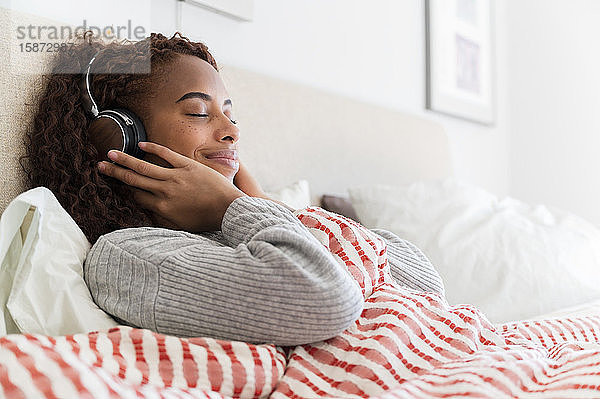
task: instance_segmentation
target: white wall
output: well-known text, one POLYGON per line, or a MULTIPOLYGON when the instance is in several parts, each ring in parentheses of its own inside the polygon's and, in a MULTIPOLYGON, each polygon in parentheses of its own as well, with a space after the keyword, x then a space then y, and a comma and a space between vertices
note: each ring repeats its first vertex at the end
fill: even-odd
POLYGON ((508 39, 510 46, 509 77, 511 128, 511 195, 533 203, 546 203, 572 211, 600 225, 600 25, 600 0, 522 0, 508 2, 507 14, 510 27, 508 39))
MULTIPOLYGON (((182 32, 190 38, 204 41, 210 48, 217 61, 316 87, 395 109, 426 116, 443 123, 449 135, 455 172, 457 176, 501 195, 507 194, 509 189, 508 154, 508 117, 506 84, 506 27, 505 0, 496 1, 498 105, 497 126, 489 127, 444 116, 425 110, 425 43, 424 0, 378 0, 374 1, 354 0, 255 0, 254 21, 240 22, 194 6, 183 5, 182 32)), ((153 27, 165 33, 175 31, 175 15, 164 0, 152 0, 153 27)), ((385 137, 379 137, 376 132, 369 132, 375 140, 385 141, 385 137)), ((331 115, 336 119, 344 115, 331 115)))

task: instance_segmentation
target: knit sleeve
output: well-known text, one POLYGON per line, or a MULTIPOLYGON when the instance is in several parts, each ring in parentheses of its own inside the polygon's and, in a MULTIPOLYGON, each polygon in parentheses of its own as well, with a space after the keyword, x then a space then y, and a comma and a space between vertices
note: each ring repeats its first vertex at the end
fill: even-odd
POLYGON ((433 291, 443 296, 445 292, 442 279, 429 260, 415 245, 406 240, 400 238, 392 232, 381 229, 369 229, 381 236, 386 241, 387 247, 388 261, 390 266, 392 277, 401 285, 422 291, 433 291))
POLYGON ((234 200, 227 209, 222 222, 222 232, 228 245, 196 234, 159 228, 139 228, 118 230, 103 236, 94 244, 85 262, 84 275, 96 304, 120 321, 136 327, 151 329, 160 333, 184 337, 201 336, 258 343, 272 343, 285 346, 325 340, 342 332, 361 314, 363 298, 359 287, 348 273, 289 210, 270 200, 244 196, 234 200))

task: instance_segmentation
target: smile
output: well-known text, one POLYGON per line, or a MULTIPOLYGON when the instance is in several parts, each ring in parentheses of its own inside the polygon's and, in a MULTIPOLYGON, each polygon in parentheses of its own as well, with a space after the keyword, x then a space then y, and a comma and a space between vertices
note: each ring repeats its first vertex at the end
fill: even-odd
POLYGON ((230 158, 222 157, 216 157, 212 158, 208 158, 209 161, 213 161, 224 165, 233 169, 238 169, 239 167, 239 162, 236 160, 230 158))

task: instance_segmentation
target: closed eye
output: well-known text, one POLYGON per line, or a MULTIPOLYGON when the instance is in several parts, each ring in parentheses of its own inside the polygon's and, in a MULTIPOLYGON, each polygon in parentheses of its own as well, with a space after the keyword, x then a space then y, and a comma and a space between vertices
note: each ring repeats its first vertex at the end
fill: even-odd
MULTIPOLYGON (((197 117, 206 117, 210 116, 208 114, 204 114, 188 113, 189 114, 185 114, 185 115, 197 117)), ((235 125, 236 123, 237 125, 237 121, 232 119, 229 120, 235 125)))

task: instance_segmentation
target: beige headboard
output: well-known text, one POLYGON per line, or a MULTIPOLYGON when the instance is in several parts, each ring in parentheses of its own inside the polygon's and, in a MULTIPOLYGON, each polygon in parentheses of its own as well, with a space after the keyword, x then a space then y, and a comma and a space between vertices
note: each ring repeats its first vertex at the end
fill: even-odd
MULTIPOLYGON (((235 115, 241 129, 240 156, 266 190, 274 190, 300 179, 309 180, 313 204, 318 204, 318 199, 323 193, 345 194, 348 187, 376 183, 399 184, 428 178, 445 177, 452 173, 447 138, 441 126, 429 120, 357 101, 315 89, 228 66, 221 66, 221 71, 234 105, 235 115)), ((17 74, 7 57, 0 57, 1 120, 0 163, 0 213, 24 187, 24 177, 17 159, 23 152, 22 142, 25 128, 30 121, 36 94, 40 85, 39 75, 17 74)), ((0 42, 1 54, 7 54, 11 41, 4 28, 0 42)), ((2 13, 2 26, 6 26, 6 13, 2 13)), ((33 62, 42 62, 41 57, 33 62)))
POLYGON ((40 86, 40 75, 23 72, 39 70, 35 65, 48 59, 43 55, 33 56, 20 59, 16 58, 13 46, 17 45, 12 28, 19 22, 25 24, 32 22, 31 16, 20 14, 14 14, 4 8, 0 8, 0 37, 0 99, 0 212, 2 212, 11 200, 24 190, 25 184, 24 176, 18 161, 19 156, 24 154, 23 147, 25 128, 32 120, 33 103, 35 102, 36 88, 40 86))

